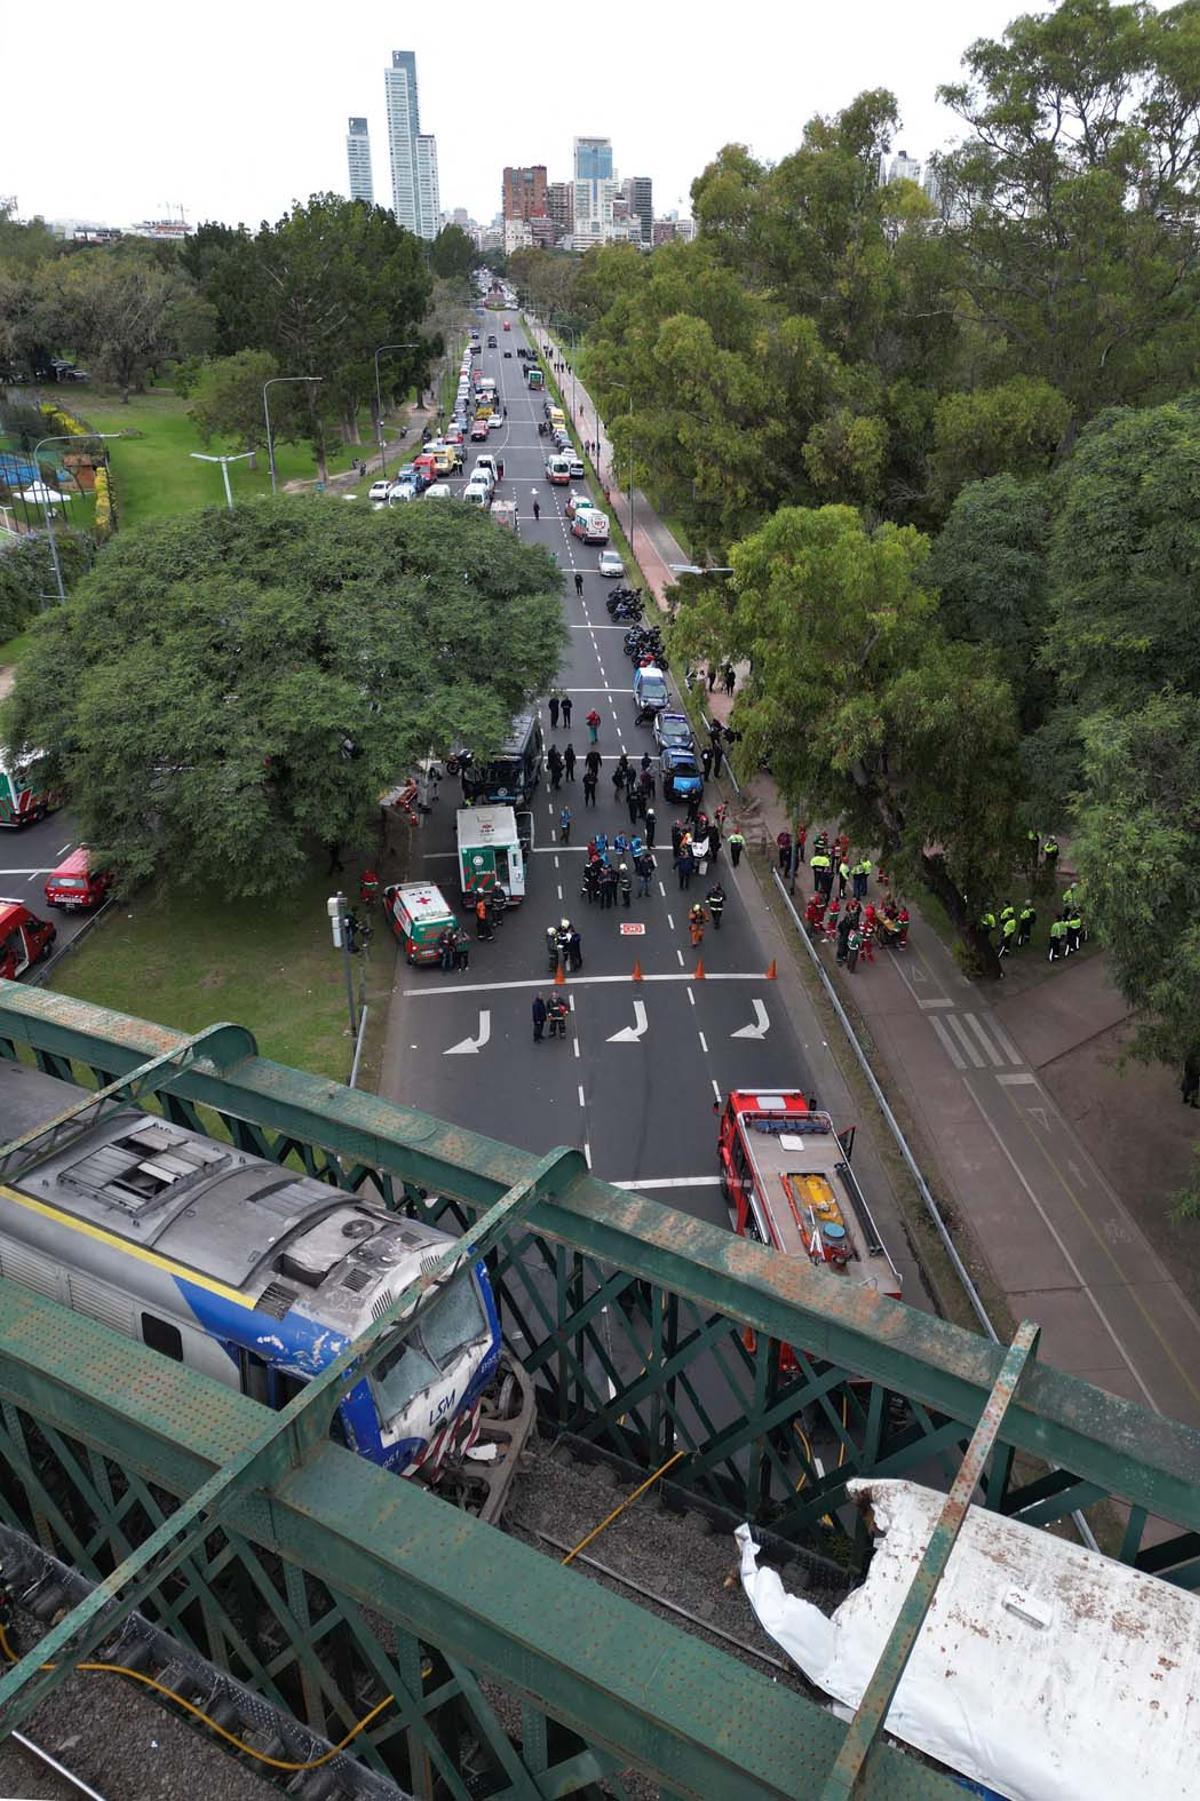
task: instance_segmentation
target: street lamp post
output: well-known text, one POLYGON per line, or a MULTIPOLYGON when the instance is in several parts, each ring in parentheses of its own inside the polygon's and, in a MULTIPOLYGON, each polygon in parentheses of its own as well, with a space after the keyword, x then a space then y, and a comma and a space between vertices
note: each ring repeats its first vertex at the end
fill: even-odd
POLYGON ((232 462, 249 459, 254 453, 247 452, 236 455, 210 455, 203 453, 189 453, 193 459, 219 464, 221 467, 228 510, 233 513, 234 507, 228 470, 228 465, 232 462))
POLYGON ((263 385, 264 412, 265 416, 270 476, 273 496, 277 493, 277 479, 269 407, 268 388, 273 385, 296 383, 319 384, 323 378, 306 376, 302 377, 284 377, 270 378, 263 385))
POLYGON ((377 404, 377 429, 381 475, 387 476, 384 440, 379 357, 385 352, 399 350, 420 349, 422 345, 418 342, 387 344, 377 347, 374 353, 376 398, 377 404))
MULTIPOLYGON (((38 452, 46 443, 62 441, 77 443, 84 441, 79 434, 55 434, 38 441, 32 453, 35 472, 35 488, 40 487, 42 491, 41 496, 58 598, 60 603, 65 603, 66 597, 57 544, 51 520, 48 484, 40 480, 40 468, 38 464, 38 452)), ((122 437, 122 433, 86 433, 83 438, 95 440, 106 440, 122 437)))

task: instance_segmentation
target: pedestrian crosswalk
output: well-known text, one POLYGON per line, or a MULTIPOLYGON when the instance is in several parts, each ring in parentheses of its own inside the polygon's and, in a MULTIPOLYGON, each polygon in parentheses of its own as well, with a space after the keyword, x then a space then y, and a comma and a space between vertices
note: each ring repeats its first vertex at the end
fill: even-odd
POLYGON ((1025 1060, 995 1019, 989 1017, 985 1024, 977 1014, 948 1012, 940 1015, 929 1015, 931 1025, 954 1068, 964 1073, 968 1067, 975 1069, 1002 1069, 1009 1065, 1021 1065, 1025 1060))

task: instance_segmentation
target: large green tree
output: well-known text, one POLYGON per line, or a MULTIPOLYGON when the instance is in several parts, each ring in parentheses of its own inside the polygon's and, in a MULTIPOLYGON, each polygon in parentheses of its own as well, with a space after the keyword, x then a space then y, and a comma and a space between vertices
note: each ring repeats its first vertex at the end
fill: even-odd
POLYGON ((470 237, 458 225, 448 225, 439 232, 430 249, 430 262, 435 275, 443 279, 465 281, 480 261, 480 255, 470 237))
POLYGON ((515 711, 552 678, 562 649, 560 570, 546 551, 524 546, 471 509, 421 505, 379 515, 328 503, 282 498, 160 521, 119 537, 67 604, 39 621, 4 721, 5 742, 46 749, 86 837, 130 883, 158 872, 183 883, 222 883, 232 894, 262 894, 301 875, 316 841, 338 842, 360 831, 380 793, 425 753, 465 739, 485 754, 499 745, 515 711))
MULTIPOLYGON (((189 412, 205 445, 215 436, 232 439, 243 452, 256 452, 267 445, 264 385, 280 373, 276 359, 267 351, 246 350, 201 365, 190 386, 191 402, 189 412)), ((272 437, 277 441, 303 434, 303 416, 293 397, 295 390, 285 386, 276 396, 272 417, 272 437)))
POLYGON ((148 372, 169 358, 186 356, 205 347, 211 331, 211 314, 183 271, 163 269, 156 258, 144 254, 135 246, 93 250, 42 267, 42 307, 45 335, 87 358, 92 372, 117 385, 125 403, 134 389, 142 387, 148 372))
POLYGON ((769 754, 774 776, 791 808, 807 816, 844 822, 856 842, 878 846, 899 875, 923 881, 938 895, 971 951, 991 968, 995 958, 976 930, 981 909, 1011 870, 1015 831, 1012 774, 1017 732, 1011 692, 989 655, 947 640, 936 624, 936 603, 925 581, 929 543, 917 530, 886 524, 870 530, 852 508, 828 506, 818 509, 785 508, 731 551, 733 575, 728 596, 709 584, 681 610, 678 634, 686 653, 745 658, 751 667, 734 709, 752 757, 769 754))

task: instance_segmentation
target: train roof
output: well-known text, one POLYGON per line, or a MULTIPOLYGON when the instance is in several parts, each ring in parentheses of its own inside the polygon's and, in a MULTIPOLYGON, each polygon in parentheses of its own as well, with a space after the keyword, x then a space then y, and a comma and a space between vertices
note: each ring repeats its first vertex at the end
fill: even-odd
POLYGON ((353 1337, 419 1273, 422 1256, 445 1244, 445 1234, 321 1183, 159 1118, 129 1110, 86 1130, 12 1181, 10 1190, 78 1223, 85 1232, 116 1238, 236 1292, 246 1303, 281 1317, 294 1307, 353 1337))

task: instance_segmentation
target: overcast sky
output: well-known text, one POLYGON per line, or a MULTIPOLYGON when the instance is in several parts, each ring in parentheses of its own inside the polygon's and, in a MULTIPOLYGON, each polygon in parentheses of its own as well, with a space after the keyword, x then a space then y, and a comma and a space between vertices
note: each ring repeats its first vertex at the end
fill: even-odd
POLYGON ((22 216, 79 217, 120 225, 182 209, 192 224, 209 217, 256 225, 317 190, 347 190, 346 117, 365 113, 370 122, 376 200, 390 205, 383 79, 393 49, 415 50, 423 130, 437 134, 442 208, 464 206, 483 223, 499 211, 503 164, 546 162, 551 179, 569 178, 573 135, 610 136, 618 175, 651 175, 656 212, 689 211, 689 184, 722 144, 744 141, 758 157, 774 161, 794 149, 809 116, 836 111, 862 89, 885 85, 898 97, 904 126, 894 146, 920 157, 954 137, 956 122, 935 100, 935 87, 958 76, 962 49, 978 36, 996 36, 1023 7, 1014 0, 844 0, 841 4, 762 0, 748 11, 709 0, 618 0, 576 17, 569 8, 339 6, 305 0, 201 0, 188 12, 144 0, 110 0, 49 13, 13 57, 0 104, 0 196, 16 194, 22 216))

